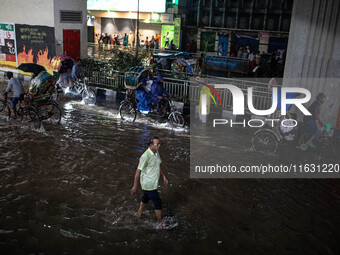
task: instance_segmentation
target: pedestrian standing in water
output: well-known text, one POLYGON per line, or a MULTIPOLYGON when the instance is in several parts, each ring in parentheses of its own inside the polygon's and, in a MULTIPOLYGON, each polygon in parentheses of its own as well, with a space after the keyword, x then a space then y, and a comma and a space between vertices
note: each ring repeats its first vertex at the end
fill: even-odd
POLYGON ((136 194, 138 182, 140 182, 143 193, 140 204, 137 214, 140 218, 144 209, 150 199, 153 203, 158 224, 161 224, 162 220, 162 212, 161 214, 162 206, 162 202, 159 196, 157 189, 158 185, 159 177, 162 176, 165 187, 168 183, 168 180, 164 174, 160 166, 161 162, 162 162, 158 151, 160 147, 160 141, 158 137, 154 137, 149 140, 148 146, 149 145, 148 149, 144 152, 140 159, 139 163, 134 179, 134 184, 131 190, 132 195, 136 194))

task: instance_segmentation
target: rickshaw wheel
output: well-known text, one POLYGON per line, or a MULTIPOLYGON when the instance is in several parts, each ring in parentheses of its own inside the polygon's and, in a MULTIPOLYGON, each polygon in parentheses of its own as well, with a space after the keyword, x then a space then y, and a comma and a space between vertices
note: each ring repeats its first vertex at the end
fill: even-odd
POLYGON ((175 112, 173 112, 169 117, 169 122, 171 126, 176 128, 177 127, 184 127, 185 123, 185 120, 181 113, 175 112))
POLYGON ((252 147, 255 152, 266 154, 275 154, 277 150, 279 145, 279 141, 276 138, 271 132, 266 131, 262 131, 257 133, 253 136, 251 143, 252 141, 252 147))
POLYGON ((137 113, 137 111, 136 109, 131 102, 127 101, 123 101, 120 105, 119 110, 119 112, 121 119, 126 120, 133 121, 131 122, 135 121, 137 113))
POLYGON ((32 128, 36 130, 40 128, 41 126, 41 122, 40 118, 38 114, 33 108, 29 107, 27 108, 22 110, 21 117, 21 126, 24 127, 32 128))
POLYGON ((60 124, 62 113, 58 105, 54 103, 52 103, 47 106, 48 110, 48 119, 50 119, 53 123, 54 124, 60 124))
POLYGON ((9 106, 5 100, 0 100, 0 114, 8 118, 10 118, 11 112, 11 110, 9 106))

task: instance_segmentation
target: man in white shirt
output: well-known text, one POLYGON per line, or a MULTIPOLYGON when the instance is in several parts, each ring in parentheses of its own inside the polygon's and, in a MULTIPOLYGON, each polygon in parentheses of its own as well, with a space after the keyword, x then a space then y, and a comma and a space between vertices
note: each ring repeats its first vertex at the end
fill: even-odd
POLYGON ((7 77, 9 81, 8 80, 8 85, 5 92, 5 96, 7 96, 7 93, 12 91, 13 93, 12 103, 12 107, 14 114, 15 118, 16 116, 16 106, 20 98, 24 99, 23 98, 25 92, 24 91, 22 82, 18 79, 13 77, 13 73, 11 72, 7 72, 7 77))
POLYGON ((154 137, 149 140, 149 148, 145 151, 141 157, 134 179, 134 184, 131 190, 132 195, 136 194, 139 181, 143 191, 143 195, 141 200, 139 209, 137 214, 140 218, 144 209, 149 200, 153 201, 156 216, 158 224, 162 224, 162 212, 161 214, 162 206, 162 202, 157 191, 159 179, 162 175, 165 186, 168 184, 168 180, 164 174, 160 166, 162 161, 158 151, 160 147, 160 141, 158 137, 154 137))
POLYGON ((164 36, 166 40, 165 43, 164 47, 167 48, 165 47, 169 46, 169 42, 170 36, 168 31, 166 36, 164 36))

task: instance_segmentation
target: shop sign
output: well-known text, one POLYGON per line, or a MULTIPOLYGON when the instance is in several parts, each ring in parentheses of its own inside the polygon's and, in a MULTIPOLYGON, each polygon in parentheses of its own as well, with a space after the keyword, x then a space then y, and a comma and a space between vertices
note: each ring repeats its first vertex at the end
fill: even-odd
POLYGON ((152 13, 151 16, 151 23, 161 23, 160 16, 160 14, 154 13, 152 13))
POLYGON ((269 38, 270 37, 270 33, 266 32, 259 32, 258 35, 259 38, 269 38))
POLYGON ((4 23, 0 23, 0 68, 11 69, 16 69, 16 60, 17 54, 16 43, 15 32, 15 28, 14 24, 4 23))
POLYGON ((173 19, 173 14, 161 14, 161 22, 164 23, 173 23, 174 17, 173 19))

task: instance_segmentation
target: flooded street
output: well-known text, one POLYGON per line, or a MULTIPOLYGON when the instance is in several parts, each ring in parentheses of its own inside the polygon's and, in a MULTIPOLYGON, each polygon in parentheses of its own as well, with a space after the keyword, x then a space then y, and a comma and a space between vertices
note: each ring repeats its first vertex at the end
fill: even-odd
MULTIPOLYGON (((115 254, 130 253, 153 254, 339 254, 340 220, 340 182, 336 180, 233 179, 190 179, 190 131, 186 128, 173 130, 168 124, 151 123, 145 118, 134 123, 124 123, 118 117, 117 107, 83 105, 79 100, 64 99, 59 103, 64 114, 60 126, 44 122, 42 130, 34 131, 21 128, 19 121, 0 120, 0 249, 7 254, 115 254), (139 158, 147 148, 146 144, 150 136, 158 136, 161 141, 160 155, 163 161, 162 168, 170 181, 166 188, 161 181, 159 189, 163 204, 163 215, 171 230, 158 230, 152 204, 149 204, 141 220, 136 215, 142 191, 138 189, 137 196, 131 196, 130 192, 139 158)), ((249 150, 244 150, 230 160, 249 162, 255 154, 249 150)), ((245 148, 249 148, 249 137, 237 129, 233 137, 245 148)))

